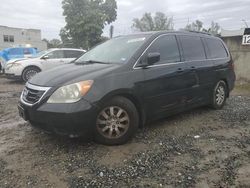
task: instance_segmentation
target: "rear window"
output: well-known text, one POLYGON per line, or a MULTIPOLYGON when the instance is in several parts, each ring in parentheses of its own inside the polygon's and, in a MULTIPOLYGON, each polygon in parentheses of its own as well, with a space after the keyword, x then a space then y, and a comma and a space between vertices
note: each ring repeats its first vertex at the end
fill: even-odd
POLYGON ((185 61, 200 60, 202 60, 206 59, 205 51, 200 37, 190 36, 180 36, 180 38, 182 46, 185 59, 185 61))
POLYGON ((224 58, 228 57, 228 54, 224 46, 220 40, 216 39, 210 39, 206 38, 204 39, 207 45, 208 49, 208 57, 209 59, 220 58, 224 58))

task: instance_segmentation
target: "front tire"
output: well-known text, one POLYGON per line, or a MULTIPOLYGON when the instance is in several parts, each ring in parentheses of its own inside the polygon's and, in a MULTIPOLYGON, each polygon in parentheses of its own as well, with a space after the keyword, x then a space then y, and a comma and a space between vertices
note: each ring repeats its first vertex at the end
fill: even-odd
POLYGON ((22 79, 25 83, 26 82, 38 73, 40 72, 40 69, 36 67, 29 67, 25 69, 24 70, 22 74, 22 79))
POLYGON ((227 96, 227 86, 225 82, 221 80, 221 81, 218 82, 215 87, 213 91, 212 103, 212 107, 217 110, 222 109, 226 102, 227 96))
POLYGON ((95 141, 101 144, 108 145, 120 145, 128 142, 131 137, 135 134, 138 128, 139 122, 139 116, 137 110, 135 106, 131 101, 126 98, 122 97, 116 97, 103 105, 97 116, 96 120, 95 133, 95 141))

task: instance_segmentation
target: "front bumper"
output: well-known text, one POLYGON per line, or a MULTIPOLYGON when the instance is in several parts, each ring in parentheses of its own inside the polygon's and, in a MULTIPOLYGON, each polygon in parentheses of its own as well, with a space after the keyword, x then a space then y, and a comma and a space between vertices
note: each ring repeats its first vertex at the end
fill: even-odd
POLYGON ((16 77, 21 77, 22 73, 24 69, 24 67, 22 65, 14 67, 7 64, 7 66, 5 68, 5 74, 8 75, 14 75, 16 77))
POLYGON ((43 130, 47 132, 53 133, 64 136, 72 136, 76 137, 81 136, 89 136, 93 131, 95 124, 95 120, 97 112, 96 108, 88 102, 84 100, 82 100, 73 104, 49 104, 45 103, 39 107, 33 106, 28 106, 20 102, 19 101, 19 106, 25 111, 20 114, 23 118, 25 115, 25 120, 30 122, 32 126, 43 130))
POLYGON ((8 79, 19 80, 21 80, 21 76, 17 76, 14 74, 5 73, 5 77, 8 79))

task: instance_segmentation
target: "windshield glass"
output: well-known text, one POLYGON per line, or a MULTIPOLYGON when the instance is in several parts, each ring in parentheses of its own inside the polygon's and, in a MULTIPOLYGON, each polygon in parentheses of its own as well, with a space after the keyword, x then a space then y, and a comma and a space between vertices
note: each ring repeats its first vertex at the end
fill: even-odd
POLYGON ((75 63, 85 63, 90 61, 94 62, 115 63, 127 63, 127 62, 133 55, 142 45, 146 40, 149 37, 146 35, 138 35, 134 36, 125 36, 112 39, 104 43, 99 45, 83 55, 82 57, 75 61, 75 63))

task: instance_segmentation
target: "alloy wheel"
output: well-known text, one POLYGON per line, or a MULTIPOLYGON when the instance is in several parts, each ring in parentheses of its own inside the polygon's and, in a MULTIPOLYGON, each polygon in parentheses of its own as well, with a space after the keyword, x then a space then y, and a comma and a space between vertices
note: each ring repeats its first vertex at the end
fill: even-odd
POLYGON ((101 111, 99 115, 98 116, 96 124, 98 132, 106 138, 111 139, 116 139, 122 137, 127 131, 129 127, 130 121, 130 119, 128 114, 125 110, 120 107, 114 106, 110 106, 101 111))
POLYGON ((218 106, 222 105, 225 99, 225 93, 226 95, 225 88, 223 86, 219 86, 216 90, 216 97, 215 97, 217 105, 220 105, 218 106))
POLYGON ((27 81, 37 74, 38 72, 34 70, 28 70, 25 75, 25 78, 27 81))

